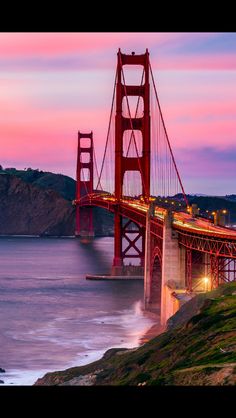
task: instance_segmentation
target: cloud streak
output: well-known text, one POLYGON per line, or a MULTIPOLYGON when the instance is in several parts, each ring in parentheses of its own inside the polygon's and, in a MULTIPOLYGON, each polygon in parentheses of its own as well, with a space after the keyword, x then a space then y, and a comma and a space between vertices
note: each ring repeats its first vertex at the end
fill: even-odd
POLYGON ((118 48, 127 53, 132 52, 143 53, 148 47, 159 97, 166 125, 179 168, 189 192, 206 192, 211 189, 213 180, 228 193, 236 192, 233 180, 236 169, 235 161, 236 127, 235 99, 236 95, 236 34, 200 33, 32 33, 0 33, 0 135, 1 165, 6 166, 34 166, 43 169, 58 171, 70 175, 75 176, 77 131, 93 130, 98 162, 101 163, 107 131, 118 48))
POLYGON ((236 68, 235 53, 236 34, 225 34, 201 33, 0 33, 0 64, 2 69, 17 68, 20 72, 26 68, 30 70, 46 70, 62 71, 66 69, 73 70, 95 68, 113 68, 118 48, 121 48, 124 53, 129 53, 133 50, 137 53, 144 53, 148 47, 154 68, 163 69, 229 69, 236 68), (224 59, 219 59, 223 53, 224 59))

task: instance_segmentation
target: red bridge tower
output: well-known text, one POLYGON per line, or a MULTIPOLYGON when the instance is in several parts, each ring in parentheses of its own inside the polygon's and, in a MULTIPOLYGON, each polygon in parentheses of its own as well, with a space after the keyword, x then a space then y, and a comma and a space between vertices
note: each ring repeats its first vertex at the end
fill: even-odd
MULTIPOLYGON (((116 96, 115 142, 115 196, 118 203, 123 196, 123 189, 124 175, 126 171, 135 171, 140 172, 142 183, 142 195, 147 202, 150 195, 150 116, 149 55, 148 50, 143 55, 136 55, 133 53, 130 55, 123 54, 119 49, 118 54, 116 96), (123 136, 126 130, 132 131, 132 135, 136 135, 139 130, 142 135, 142 155, 134 157, 125 156, 123 136), (144 83, 140 85, 126 85, 123 70, 123 65, 139 65, 143 66, 144 72, 144 83), (129 96, 143 97, 143 117, 132 117, 129 110, 129 117, 123 117, 123 106, 125 99, 127 102, 129 96)), ((135 230, 133 223, 129 221, 122 225, 122 217, 117 210, 115 214, 115 242, 113 266, 113 274, 123 274, 127 273, 124 267, 124 259, 140 258, 140 266, 144 266, 145 229, 135 223, 135 230), (141 238, 142 241, 141 250, 137 247, 137 241, 141 238), (134 236, 133 240, 130 236, 134 236)))
POLYGON ((93 223, 92 211, 92 207, 88 206, 84 207, 80 207, 79 203, 83 197, 93 193, 93 133, 81 133, 79 130, 78 135, 78 145, 77 162, 76 185, 76 200, 78 203, 76 206, 76 226, 75 235, 83 237, 90 237, 94 236, 93 223))

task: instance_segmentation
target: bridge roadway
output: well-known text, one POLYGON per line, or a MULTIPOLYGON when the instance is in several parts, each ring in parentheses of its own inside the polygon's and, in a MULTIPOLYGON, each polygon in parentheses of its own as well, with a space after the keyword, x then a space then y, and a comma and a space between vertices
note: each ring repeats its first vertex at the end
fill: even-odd
MULTIPOLYGON (((236 231, 229 228, 215 225, 211 222, 203 218, 194 218, 190 215, 184 212, 173 212, 172 223, 172 228, 177 232, 180 245, 190 248, 195 250, 230 258, 236 258, 236 231)), ((134 199, 123 199, 118 203, 114 197, 109 195, 96 193, 85 196, 80 201, 78 206, 98 206, 104 208, 113 213, 116 211, 121 215, 145 227, 146 223, 146 216, 149 205, 141 201, 134 199)), ((159 238, 163 239, 163 226, 166 209, 155 205, 155 209, 154 216, 151 217, 150 226, 150 233, 159 238)))

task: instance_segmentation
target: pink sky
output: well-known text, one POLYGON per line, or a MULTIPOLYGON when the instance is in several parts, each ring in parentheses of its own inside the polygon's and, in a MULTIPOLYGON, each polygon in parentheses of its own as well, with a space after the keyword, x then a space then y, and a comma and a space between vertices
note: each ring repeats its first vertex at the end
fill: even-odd
POLYGON ((75 177, 77 134, 77 130, 86 131, 93 130, 98 163, 101 161, 107 131, 118 48, 125 53, 142 53, 148 48, 161 105, 172 146, 186 191, 190 193, 223 194, 236 192, 236 185, 232 174, 236 167, 236 33, 54 33, 0 33, 0 136, 1 154, 0 163, 5 167, 23 168, 27 167, 38 168, 65 174, 75 177))

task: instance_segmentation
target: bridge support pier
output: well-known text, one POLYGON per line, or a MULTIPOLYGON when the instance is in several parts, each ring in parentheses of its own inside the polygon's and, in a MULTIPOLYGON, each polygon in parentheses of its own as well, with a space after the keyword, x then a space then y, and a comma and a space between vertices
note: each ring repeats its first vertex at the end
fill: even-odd
POLYGON ((122 248, 122 232, 121 234, 122 228, 122 218, 119 214, 118 211, 115 211, 114 216, 114 256, 113 261, 112 270, 111 274, 115 276, 121 276, 123 273, 123 269, 122 248))
POLYGON ((180 249, 178 242, 178 237, 177 232, 173 231, 171 223, 172 219, 171 211, 167 211, 167 212, 164 218, 163 234, 162 265, 162 275, 161 298, 161 324, 164 325, 169 317, 172 315, 172 306, 170 306, 170 301, 167 295, 166 288, 169 282, 175 288, 180 288, 184 289, 185 285, 185 255, 184 250, 180 249))
POLYGON ((174 313, 173 310, 175 309, 174 302, 170 296, 171 294, 168 288, 168 284, 173 289, 172 292, 176 289, 185 288, 185 265, 186 255, 185 248, 178 246, 178 237, 172 229, 171 223, 172 217, 171 212, 167 211, 164 219, 163 232, 163 241, 156 241, 151 237, 150 228, 150 221, 153 214, 153 209, 151 206, 147 213, 146 228, 145 251, 145 264, 144 287, 144 303, 145 309, 160 315, 161 324, 164 325, 169 317, 174 313))
POLYGON ((145 247, 145 258, 144 279, 144 306, 145 310, 151 310, 152 308, 152 296, 151 291, 152 285, 151 264, 151 243, 150 224, 151 212, 151 208, 147 211, 146 224, 145 247))

